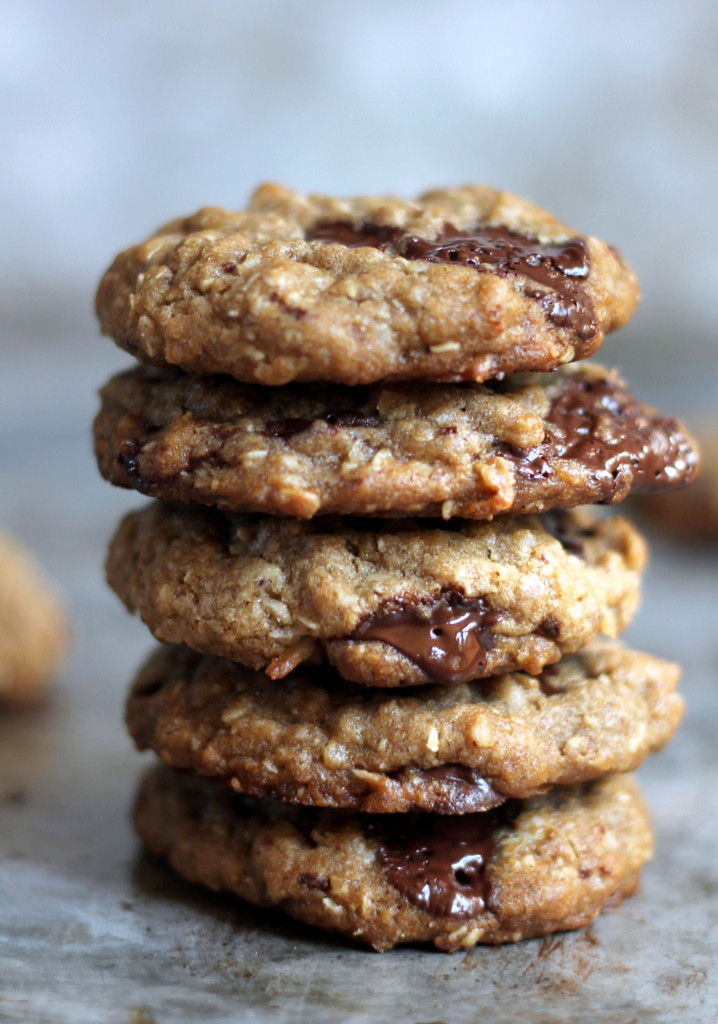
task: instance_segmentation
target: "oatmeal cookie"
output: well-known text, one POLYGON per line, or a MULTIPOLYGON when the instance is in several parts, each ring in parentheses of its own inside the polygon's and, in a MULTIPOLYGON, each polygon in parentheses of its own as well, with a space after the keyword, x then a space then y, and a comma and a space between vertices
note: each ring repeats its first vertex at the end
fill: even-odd
POLYGON ((63 655, 67 643, 65 618, 57 598, 35 563, 29 551, 14 538, 0 531, 0 703, 17 705, 32 704, 43 694, 63 655))
POLYGON ((483 943, 501 943, 581 927, 637 889, 640 868, 652 855, 652 837, 647 812, 632 778, 618 775, 581 786, 555 789, 545 795, 504 805, 494 811, 448 818, 432 814, 367 816, 345 811, 319 811, 239 796, 225 789, 160 766, 144 778, 133 813, 136 829, 146 845, 186 878, 217 891, 228 891, 259 907, 281 907, 290 917, 345 935, 382 951, 407 942, 432 942, 442 950, 453 951, 483 943))
POLYGON ((103 277, 96 299, 102 329, 136 357, 158 365, 173 365, 204 374, 227 373, 242 381, 276 386, 292 381, 323 380, 353 385, 393 378, 441 381, 486 380, 519 370, 546 370, 589 355, 599 347, 605 333, 623 325, 634 311, 638 292, 635 276, 616 251, 597 239, 580 236, 531 203, 487 187, 475 186, 428 192, 411 202, 389 197, 340 200, 319 196, 302 197, 273 184, 259 187, 242 213, 207 207, 191 217, 171 221, 148 240, 121 253, 103 277))
POLYGON ((328 384, 290 385, 275 389, 238 383, 227 377, 200 377, 172 369, 140 367, 114 377, 102 391, 103 406, 95 422, 96 453, 101 471, 109 481, 168 501, 206 504, 233 512, 257 512, 309 518, 317 514, 454 516, 482 519, 506 512, 534 513, 550 508, 623 500, 631 489, 662 489, 691 480, 698 460, 694 445, 680 424, 637 402, 614 373, 588 363, 549 374, 519 374, 497 385, 386 384, 356 388, 328 384))
POLYGON ((610 773, 630 771, 670 739, 682 715, 682 701, 675 691, 679 668, 650 656, 622 649, 617 643, 601 643, 569 655, 537 677, 518 672, 453 687, 435 686, 397 692, 371 691, 341 682, 324 666, 302 666, 278 685, 268 686, 265 676, 223 659, 204 656, 179 645, 157 649, 137 676, 127 703, 126 724, 139 749, 152 748, 166 764, 231 784, 237 791, 308 805, 355 808, 364 812, 396 813, 415 809, 453 815, 484 810, 510 797, 524 798, 543 791, 550 785, 579 783, 610 773))
POLYGON ((582 646, 599 631, 615 637, 629 621, 636 606, 646 547, 637 532, 622 518, 602 520, 586 510, 517 517, 503 516, 491 521, 333 520, 329 517, 303 522, 289 519, 233 517, 211 510, 154 504, 125 517, 111 543, 106 568, 109 583, 130 610, 137 611, 159 640, 185 643, 202 652, 226 657, 281 679, 302 661, 326 655, 344 678, 368 685, 393 686, 431 682, 457 683, 519 668, 533 673, 582 646))

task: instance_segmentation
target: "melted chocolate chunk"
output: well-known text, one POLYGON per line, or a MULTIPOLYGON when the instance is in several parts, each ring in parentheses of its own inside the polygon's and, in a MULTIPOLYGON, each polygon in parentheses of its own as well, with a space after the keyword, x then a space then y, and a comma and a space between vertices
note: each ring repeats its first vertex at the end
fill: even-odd
POLYGON ((309 429, 314 421, 312 419, 296 417, 281 419, 271 420, 266 423, 262 431, 262 435, 268 438, 278 438, 284 440, 288 440, 300 433, 309 429))
POLYGON ((547 317, 558 326, 571 328, 582 341, 589 341, 598 331, 592 303, 581 283, 589 274, 589 260, 587 247, 581 238, 573 238, 563 243, 543 244, 534 236, 521 234, 503 226, 479 228, 473 231, 461 231, 445 223, 442 235, 432 240, 411 236, 401 239, 401 229, 394 227, 382 227, 369 223, 357 226, 345 221, 324 221, 307 230, 306 240, 337 243, 350 247, 369 246, 385 250, 393 247, 403 258, 474 267, 479 272, 490 272, 498 276, 523 276, 543 287, 525 292, 527 296, 541 304, 547 317))
POLYGON ((307 888, 317 890, 323 892, 327 892, 330 887, 330 879, 323 876, 319 876, 312 872, 299 874, 296 880, 307 888))
POLYGON ((540 623, 537 630, 540 634, 548 639, 557 640, 560 635, 560 623, 555 617, 549 616, 540 623))
POLYGON ((354 428, 376 426, 376 420, 371 417, 355 411, 346 411, 328 412, 317 416, 313 419, 298 417, 273 420, 268 421, 261 432, 263 436, 270 438, 279 438, 283 440, 289 440, 298 434, 310 429, 315 421, 322 421, 333 428, 354 428))
POLYGON ((459 684, 481 676, 485 670, 487 653, 494 647, 495 637, 493 629, 500 620, 500 614, 491 610, 483 597, 469 599, 454 591, 445 591, 431 605, 423 606, 401 599, 389 603, 362 621, 351 636, 352 640, 379 640, 393 646, 421 668, 437 682, 445 684, 459 684))
POLYGON ((513 449, 506 445, 498 446, 497 452, 514 464, 517 476, 528 482, 550 478, 554 472, 552 465, 557 459, 571 459, 579 462, 589 469, 593 483, 603 502, 609 502, 615 494, 623 494, 630 482, 637 490, 658 490, 692 478, 697 466, 697 455, 680 426, 674 419, 663 417, 637 402, 620 382, 615 379, 575 375, 567 377, 547 416, 548 427, 544 441, 534 448, 525 450, 513 449))
POLYGON ((474 787, 479 786, 495 794, 489 782, 475 769, 459 764, 449 764, 433 768, 421 770, 422 778, 429 780, 474 787))
POLYGON ((339 428, 347 428, 368 427, 376 425, 376 420, 359 412, 349 411, 344 412, 326 413, 321 417, 329 426, 333 426, 339 428))
POLYGON ((549 666, 544 668, 538 677, 539 688, 544 695, 551 696, 563 692, 562 688, 556 686, 553 681, 556 677, 558 673, 556 666, 549 666))
POLYGON ((513 801, 498 809, 477 814, 449 817, 438 815, 414 814, 388 815, 385 819, 371 819, 367 830, 379 844, 379 857, 390 883, 415 906, 432 914, 456 918, 475 917, 487 908, 491 909, 494 896, 490 880, 490 864, 495 850, 497 830, 516 816, 517 810, 513 801))
MULTIPOLYGON (((423 790, 432 792, 434 798, 432 808, 437 813, 454 815, 485 811, 505 803, 506 797, 495 789, 490 780, 481 775, 477 769, 458 764, 451 764, 432 768, 415 770, 423 790), (438 794, 442 797, 438 803, 438 794)), ((401 773, 406 775, 406 769, 401 773)))
POLYGON ((549 534, 561 543, 565 550, 580 557, 584 556, 584 548, 581 536, 590 536, 593 531, 587 530, 579 530, 575 522, 565 509, 555 508, 542 514, 540 518, 542 524, 549 534))
POLYGON ((399 228, 391 226, 380 226, 369 223, 355 227, 350 221, 324 221, 316 224, 305 233, 306 241, 316 241, 339 244, 352 248, 365 246, 385 250, 393 245, 401 232, 399 228))
POLYGON ((139 440, 134 439, 130 439, 122 442, 117 457, 117 462, 122 468, 127 479, 130 483, 139 487, 143 484, 143 477, 139 467, 138 456, 141 449, 141 444, 139 440))
POLYGON ((574 238, 560 244, 543 244, 534 236, 520 234, 503 226, 489 227, 472 232, 460 232, 447 223, 442 234, 433 241, 412 237, 404 239, 399 247, 401 254, 407 258, 470 266, 502 276, 524 276, 551 291, 531 290, 525 294, 541 304, 548 318, 561 327, 569 327, 583 340, 588 340, 596 334, 598 328, 591 301, 581 283, 589 274, 588 250, 582 239, 574 238))

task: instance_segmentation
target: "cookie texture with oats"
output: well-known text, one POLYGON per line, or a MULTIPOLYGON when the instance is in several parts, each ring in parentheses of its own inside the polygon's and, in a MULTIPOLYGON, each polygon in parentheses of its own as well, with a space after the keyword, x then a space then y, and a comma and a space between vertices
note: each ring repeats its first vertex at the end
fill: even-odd
POLYGON ((352 808, 365 812, 392 813, 420 810, 452 815, 485 810, 510 798, 527 798, 555 785, 571 784, 637 768, 647 755, 665 745, 677 727, 684 705, 675 691, 679 673, 676 666, 605 641, 566 657, 537 677, 517 671, 451 687, 437 685, 416 690, 373 691, 343 683, 325 666, 302 666, 280 683, 268 686, 264 674, 172 644, 159 648, 140 671, 127 699, 127 728, 140 749, 151 748, 170 766, 230 784, 239 792, 307 805, 352 808))
POLYGON ((292 918, 385 951, 400 943, 426 942, 446 951, 505 942, 582 927, 638 889, 640 867, 652 856, 653 841, 647 811, 631 776, 614 776, 582 786, 555 789, 547 794, 485 812, 448 818, 431 814, 378 816, 304 808, 240 796, 226 789, 161 766, 146 776, 136 797, 134 824, 145 844, 184 877, 218 892, 229 892, 258 907, 279 907, 292 918))
POLYGON ((587 510, 546 513, 542 516, 501 516, 491 522, 335 519, 325 517, 305 522, 290 519, 235 517, 200 508, 185 508, 156 502, 125 517, 111 543, 106 565, 108 581, 129 609, 138 612, 158 640, 179 643, 263 670, 277 680, 304 661, 327 657, 346 679, 372 686, 396 686, 430 682, 457 683, 519 668, 534 673, 588 642, 598 631, 614 637, 626 626, 636 607, 646 551, 640 535, 622 518, 600 519, 587 510))
POLYGON ((631 490, 662 490, 691 480, 698 464, 695 446, 683 427, 633 398, 617 375, 596 365, 582 364, 547 374, 521 374, 494 385, 437 385, 397 383, 353 388, 325 383, 267 388, 235 382, 229 377, 203 377, 177 370, 141 366, 114 377, 102 390, 102 407, 95 421, 95 446, 100 471, 111 482, 166 501, 208 505, 232 512, 258 512, 308 518, 318 514, 440 516, 485 519, 504 512, 533 513, 551 508, 622 501, 631 490))
POLYGON ((253 194, 245 211, 236 212, 210 207, 166 225, 148 240, 119 254, 100 282, 96 306, 103 331, 140 360, 207 374, 227 373, 241 381, 277 386, 292 381, 322 380, 353 385, 388 379, 463 380, 482 381, 522 370, 546 370, 592 354, 607 333, 626 323, 635 308, 639 290, 633 273, 617 251, 596 238, 580 235, 531 203, 482 185, 431 191, 410 202, 388 196, 341 200, 317 195, 304 197, 276 185, 263 185, 253 194))
POLYGON ((60 601, 36 564, 31 552, 15 538, 0 530, 0 706, 35 704, 43 695, 61 661, 67 645, 67 625, 60 601))

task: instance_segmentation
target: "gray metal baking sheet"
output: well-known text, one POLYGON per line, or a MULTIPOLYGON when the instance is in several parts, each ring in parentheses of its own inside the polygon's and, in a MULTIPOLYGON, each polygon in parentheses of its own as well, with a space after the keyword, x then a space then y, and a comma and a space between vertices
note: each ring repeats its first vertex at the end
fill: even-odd
POLYGON ((481 948, 451 955, 414 947, 378 955, 186 884, 141 852, 128 823, 128 806, 143 760, 132 749, 121 722, 124 691, 150 641, 142 625, 129 618, 103 583, 101 565, 106 541, 121 511, 140 502, 101 483, 92 462, 88 434, 96 387, 122 359, 100 347, 39 345, 31 365, 22 339, 9 345, 0 392, 0 522, 30 541, 65 593, 73 621, 73 651, 49 705, 40 712, 0 716, 0 1021, 28 1024, 183 1024, 232 1022, 312 1024, 468 1024, 590 1022, 597 1024, 705 1022, 718 1020, 718 735, 718 552, 655 543, 642 609, 628 636, 633 646, 682 662, 687 715, 675 740, 640 771, 644 789, 653 810, 658 848, 639 895, 583 931, 499 948, 481 948))

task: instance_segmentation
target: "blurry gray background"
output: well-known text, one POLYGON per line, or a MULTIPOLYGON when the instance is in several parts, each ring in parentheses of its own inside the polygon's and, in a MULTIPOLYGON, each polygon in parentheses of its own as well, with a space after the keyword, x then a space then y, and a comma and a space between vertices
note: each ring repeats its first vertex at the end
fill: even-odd
POLYGON ((109 344, 96 340, 90 312, 93 286, 116 250, 143 237, 165 220, 208 203, 239 207, 259 180, 276 180, 299 191, 415 193, 430 186, 483 181, 533 199, 579 230, 598 235, 620 248, 639 272, 645 301, 634 323, 607 347, 607 358, 622 365, 633 383, 645 380, 658 391, 669 377, 707 402, 706 369, 718 367, 715 331, 718 199, 718 6, 711 0, 687 0, 657 5, 646 0, 543 0, 443 0, 339 2, 136 0, 5 1, 0 6, 3 141, 0 168, 2 246, 0 284, 4 323, 40 332, 70 328, 86 347, 109 344))
POLYGON ((457 1024, 522 1020, 548 1022, 713 1021, 717 999, 718 890, 715 731, 718 646, 715 555, 656 544, 641 615, 627 637, 636 647, 682 661, 689 713, 676 741, 642 773, 656 817, 659 857, 647 873, 644 894, 587 933, 451 958, 406 950, 379 959, 199 894, 138 858, 126 811, 139 762, 121 725, 124 690, 150 638, 102 583, 103 551, 121 510, 143 502, 100 481, 91 456, 90 423, 97 406, 96 389, 130 358, 98 334, 91 308, 97 281, 117 250, 141 239, 166 220, 208 204, 241 206, 258 181, 275 180, 302 192, 412 194, 434 186, 480 181, 527 196, 581 231, 601 236, 624 252, 642 280, 644 301, 632 323, 606 342, 599 358, 621 367, 638 395, 692 421, 715 409, 718 180, 718 5, 715 0, 540 0, 365 0, 361 3, 275 0, 0 0, 0 523, 28 540, 63 591, 72 620, 73 647, 52 702, 37 715, 0 717, 0 1019, 28 1024, 189 1024, 198 1020, 322 1024, 444 1020, 457 1024))

